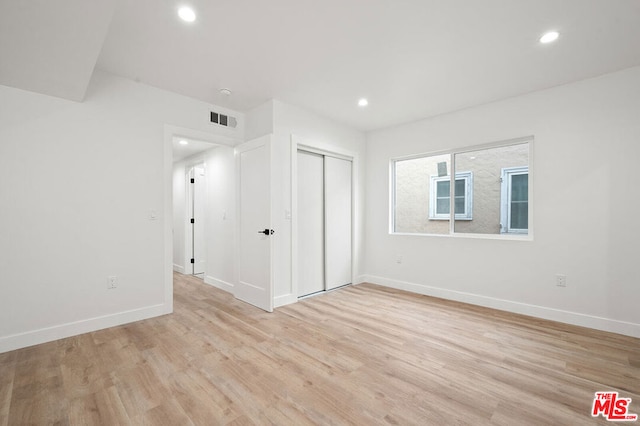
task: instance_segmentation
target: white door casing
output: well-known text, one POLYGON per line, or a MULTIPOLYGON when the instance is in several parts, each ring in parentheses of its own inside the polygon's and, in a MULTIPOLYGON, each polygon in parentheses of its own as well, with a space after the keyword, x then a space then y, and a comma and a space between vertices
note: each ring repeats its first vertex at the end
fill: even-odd
POLYGON ((193 274, 204 274, 206 269, 206 265, 205 222, 205 203, 206 185, 204 164, 193 166, 193 171, 192 175, 194 179, 192 186, 192 214, 191 218, 194 219, 192 230, 192 258, 196 260, 193 264, 193 274))
POLYGON ((271 136, 267 135, 237 146, 235 150, 237 168, 238 204, 237 208, 239 220, 237 228, 238 242, 237 256, 238 275, 234 289, 235 297, 269 312, 273 311, 272 255, 272 240, 276 236, 271 234, 271 136), (266 230, 266 234, 261 232, 266 230))
POLYGON ((324 156, 304 151, 297 151, 297 211, 298 219, 297 224, 299 231, 298 248, 298 296, 304 296, 325 290, 324 269, 324 240, 325 236, 324 221, 324 156))

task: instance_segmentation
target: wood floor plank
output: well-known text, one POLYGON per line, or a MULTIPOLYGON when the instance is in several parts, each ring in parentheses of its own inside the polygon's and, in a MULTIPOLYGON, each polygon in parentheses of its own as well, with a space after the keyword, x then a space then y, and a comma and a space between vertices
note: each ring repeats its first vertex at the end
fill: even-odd
POLYGON ((7 353, 0 354, 0 426, 8 426, 9 414, 15 374, 16 351, 7 353))
POLYGON ((12 392, 12 398, 10 404, 9 420, 8 425, 39 425, 48 424, 65 425, 69 424, 68 411, 68 400, 65 396, 61 375, 48 376, 17 387, 14 385, 12 392))
MULTIPOLYGON (((169 378, 169 387, 172 394, 194 424, 202 425, 207 424, 227 424, 231 422, 242 415, 241 410, 237 409, 235 404, 215 383, 211 381, 206 373, 199 370, 190 369, 176 373, 169 378)), ((220 368, 217 364, 214 368, 220 368)))
POLYGON ((70 402, 69 413, 70 424, 91 426, 106 425, 121 426, 134 425, 128 415, 115 386, 111 386, 107 388, 86 396, 74 399, 70 402))
POLYGON ((632 398, 631 412, 640 412, 640 339, 562 324, 368 284, 351 286, 304 300, 268 313, 239 301, 230 294, 207 285, 197 278, 174 274, 174 313, 0 355, 0 426, 29 424, 112 425, 248 425, 263 424, 286 425, 545 425, 606 424, 604 417, 591 418, 590 411, 595 391, 618 391, 623 397, 632 398))

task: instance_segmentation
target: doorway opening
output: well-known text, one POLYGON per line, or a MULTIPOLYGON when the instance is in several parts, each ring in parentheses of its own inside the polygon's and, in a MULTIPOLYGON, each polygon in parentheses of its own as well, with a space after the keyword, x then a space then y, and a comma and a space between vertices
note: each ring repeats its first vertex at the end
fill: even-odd
POLYGON ((172 135, 172 222, 173 270, 179 273, 191 275, 204 279, 206 270, 207 246, 205 223, 207 204, 207 169, 205 160, 208 152, 220 146, 211 142, 196 139, 191 137, 172 135))

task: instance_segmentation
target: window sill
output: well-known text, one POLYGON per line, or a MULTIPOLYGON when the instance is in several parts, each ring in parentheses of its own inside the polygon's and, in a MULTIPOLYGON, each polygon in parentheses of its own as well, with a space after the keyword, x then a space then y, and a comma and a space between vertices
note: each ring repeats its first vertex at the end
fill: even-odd
POLYGON ((478 234, 466 233, 444 234, 414 233, 409 233, 389 232, 389 235, 396 236, 405 236, 428 237, 437 237, 471 239, 499 240, 510 241, 533 241, 533 235, 529 234, 478 234))

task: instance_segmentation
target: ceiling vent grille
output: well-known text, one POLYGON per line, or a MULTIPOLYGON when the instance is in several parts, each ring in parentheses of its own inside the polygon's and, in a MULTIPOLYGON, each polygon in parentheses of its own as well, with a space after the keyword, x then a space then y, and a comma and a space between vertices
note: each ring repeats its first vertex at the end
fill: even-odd
POLYGON ((225 127, 236 128, 237 124, 237 119, 234 117, 226 115, 211 111, 210 114, 210 122, 225 127))

